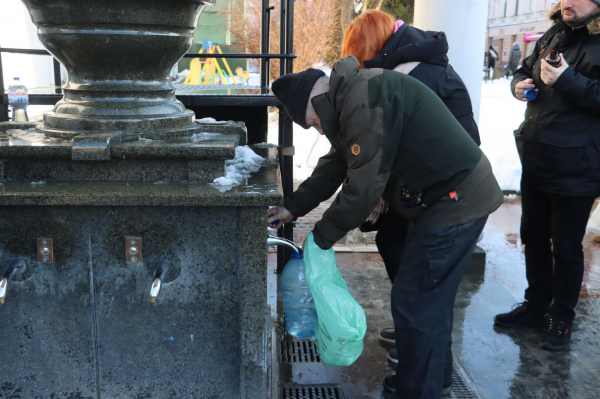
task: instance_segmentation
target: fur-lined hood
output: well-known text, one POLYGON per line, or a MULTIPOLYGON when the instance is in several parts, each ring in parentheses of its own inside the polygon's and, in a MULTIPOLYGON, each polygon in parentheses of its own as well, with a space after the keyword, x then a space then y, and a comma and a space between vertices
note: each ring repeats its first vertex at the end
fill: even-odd
MULTIPOLYGON (((596 15, 591 21, 587 23, 587 30, 590 35, 596 35, 600 34, 600 16, 596 15)), ((557 3, 551 10, 549 14, 550 19, 555 22, 562 21, 562 19, 560 3, 557 3)))

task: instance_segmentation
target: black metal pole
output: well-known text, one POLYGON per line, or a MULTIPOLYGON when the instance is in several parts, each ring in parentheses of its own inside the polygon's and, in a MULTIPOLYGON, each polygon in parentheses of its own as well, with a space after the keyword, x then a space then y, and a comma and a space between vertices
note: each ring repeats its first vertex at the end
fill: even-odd
POLYGON ((54 58, 53 57, 54 78, 54 83, 56 87, 55 91, 56 95, 61 93, 61 88, 62 84, 61 75, 60 63, 54 58))
MULTIPOLYGON (((285 155, 283 161, 283 190, 284 198, 288 197, 293 191, 293 155, 285 155)), ((289 54, 293 53, 293 28, 294 22, 293 18, 294 12, 294 0, 287 0, 286 15, 286 53, 289 54)), ((284 147, 293 147, 293 121, 288 117, 284 119, 283 140, 284 147)), ((289 223, 284 226, 284 237, 293 241, 294 237, 293 223, 289 223)), ((286 62, 286 74, 293 73, 293 62, 289 58, 286 62)), ((286 263, 291 257, 292 251, 286 248, 285 259, 286 263)))
MULTIPOLYGON (((286 37, 287 23, 286 13, 287 5, 287 0, 280 0, 280 34, 279 53, 282 55, 287 54, 286 44, 287 45, 286 37)), ((278 141, 278 146, 283 146, 284 142, 285 121, 287 114, 283 107, 279 107, 279 118, 278 141)), ((286 261, 286 248, 282 246, 278 246, 277 251, 277 273, 281 273, 285 267, 286 261)), ((280 58, 279 76, 285 76, 287 59, 280 58)), ((284 158, 280 154, 279 159, 281 176, 284 176, 284 158)), ((278 231, 278 236, 284 239, 285 233, 285 229, 281 227, 278 231)))
MULTIPOLYGON (((261 54, 268 54, 269 50, 269 25, 268 14, 269 0, 261 0, 261 46, 260 48, 261 54)), ((268 78, 268 66, 266 58, 262 58, 260 62, 261 94, 267 94, 268 78)))
POLYGON ((8 114, 8 96, 4 94, 4 82, 3 78, 2 59, 0 52, 0 122, 9 121, 8 114))

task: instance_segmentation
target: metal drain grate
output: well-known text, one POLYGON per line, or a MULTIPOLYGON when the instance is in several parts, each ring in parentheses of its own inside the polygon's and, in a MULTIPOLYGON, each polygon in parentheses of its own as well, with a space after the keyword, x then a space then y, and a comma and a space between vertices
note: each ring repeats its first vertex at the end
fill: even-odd
POLYGON ((295 340, 291 341, 282 341, 280 344, 280 362, 285 363, 321 363, 321 360, 317 352, 315 342, 310 340, 295 340))
POLYGON ((475 394, 474 390, 471 386, 467 381, 463 374, 462 368, 455 361, 454 363, 452 380, 453 382, 451 396, 449 396, 453 399, 479 399, 479 396, 475 394))
POLYGON ((341 385, 301 385, 297 386, 284 388, 283 391, 282 399, 345 399, 341 385))

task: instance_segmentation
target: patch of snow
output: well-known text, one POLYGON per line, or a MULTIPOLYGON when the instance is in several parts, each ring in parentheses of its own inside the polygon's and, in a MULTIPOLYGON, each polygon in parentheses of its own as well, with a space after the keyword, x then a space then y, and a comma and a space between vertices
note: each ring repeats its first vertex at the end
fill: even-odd
POLYGON ((191 136, 193 137, 190 139, 194 142, 204 141, 211 140, 219 136, 221 136, 221 133, 197 133, 191 136))
POLYGON ((253 144, 253 147, 262 148, 272 148, 277 146, 276 144, 264 142, 262 143, 253 144))
POLYGON ((256 154, 249 146, 241 146, 236 148, 235 158, 225 162, 225 176, 217 178, 213 181, 213 185, 222 192, 228 191, 232 188, 241 184, 245 180, 251 177, 251 174, 254 173, 260 169, 265 159, 256 154))
POLYGON ((178 73, 177 75, 178 79, 184 79, 189 75, 190 71, 188 69, 184 69, 184 70, 178 73))
POLYGON ((600 205, 598 206, 597 206, 590 219, 589 219, 586 231, 587 233, 600 234, 600 205))
POLYGON ((45 181, 40 181, 36 182, 32 181, 31 184, 31 185, 35 186, 36 185, 43 185, 48 183, 45 181))
POLYGON ((479 128, 481 140, 481 149, 489 159, 495 176, 502 190, 510 190, 519 191, 522 168, 516 147, 513 133, 523 121, 527 103, 519 101, 512 96, 510 85, 511 81, 507 79, 499 79, 492 82, 483 82, 482 87, 479 128))
POLYGON ((197 122, 202 123, 223 124, 225 124, 229 122, 230 121, 218 121, 215 119, 211 117, 207 117, 205 118, 204 118, 197 120, 197 122))
POLYGON ((138 137, 139 141, 147 142, 151 142, 154 141, 154 140, 141 137, 138 137))

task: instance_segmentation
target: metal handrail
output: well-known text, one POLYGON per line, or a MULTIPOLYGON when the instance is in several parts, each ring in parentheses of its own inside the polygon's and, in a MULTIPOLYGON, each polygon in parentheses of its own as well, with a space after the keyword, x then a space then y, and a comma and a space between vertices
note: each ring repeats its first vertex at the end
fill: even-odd
MULTIPOLYGON (((296 59, 297 55, 292 53, 290 54, 257 54, 235 53, 214 54, 206 53, 187 53, 181 58, 221 58, 244 59, 296 59)), ((36 55, 51 55, 47 50, 41 49, 31 49, 9 48, 0 48, 0 52, 25 54, 36 55)))

